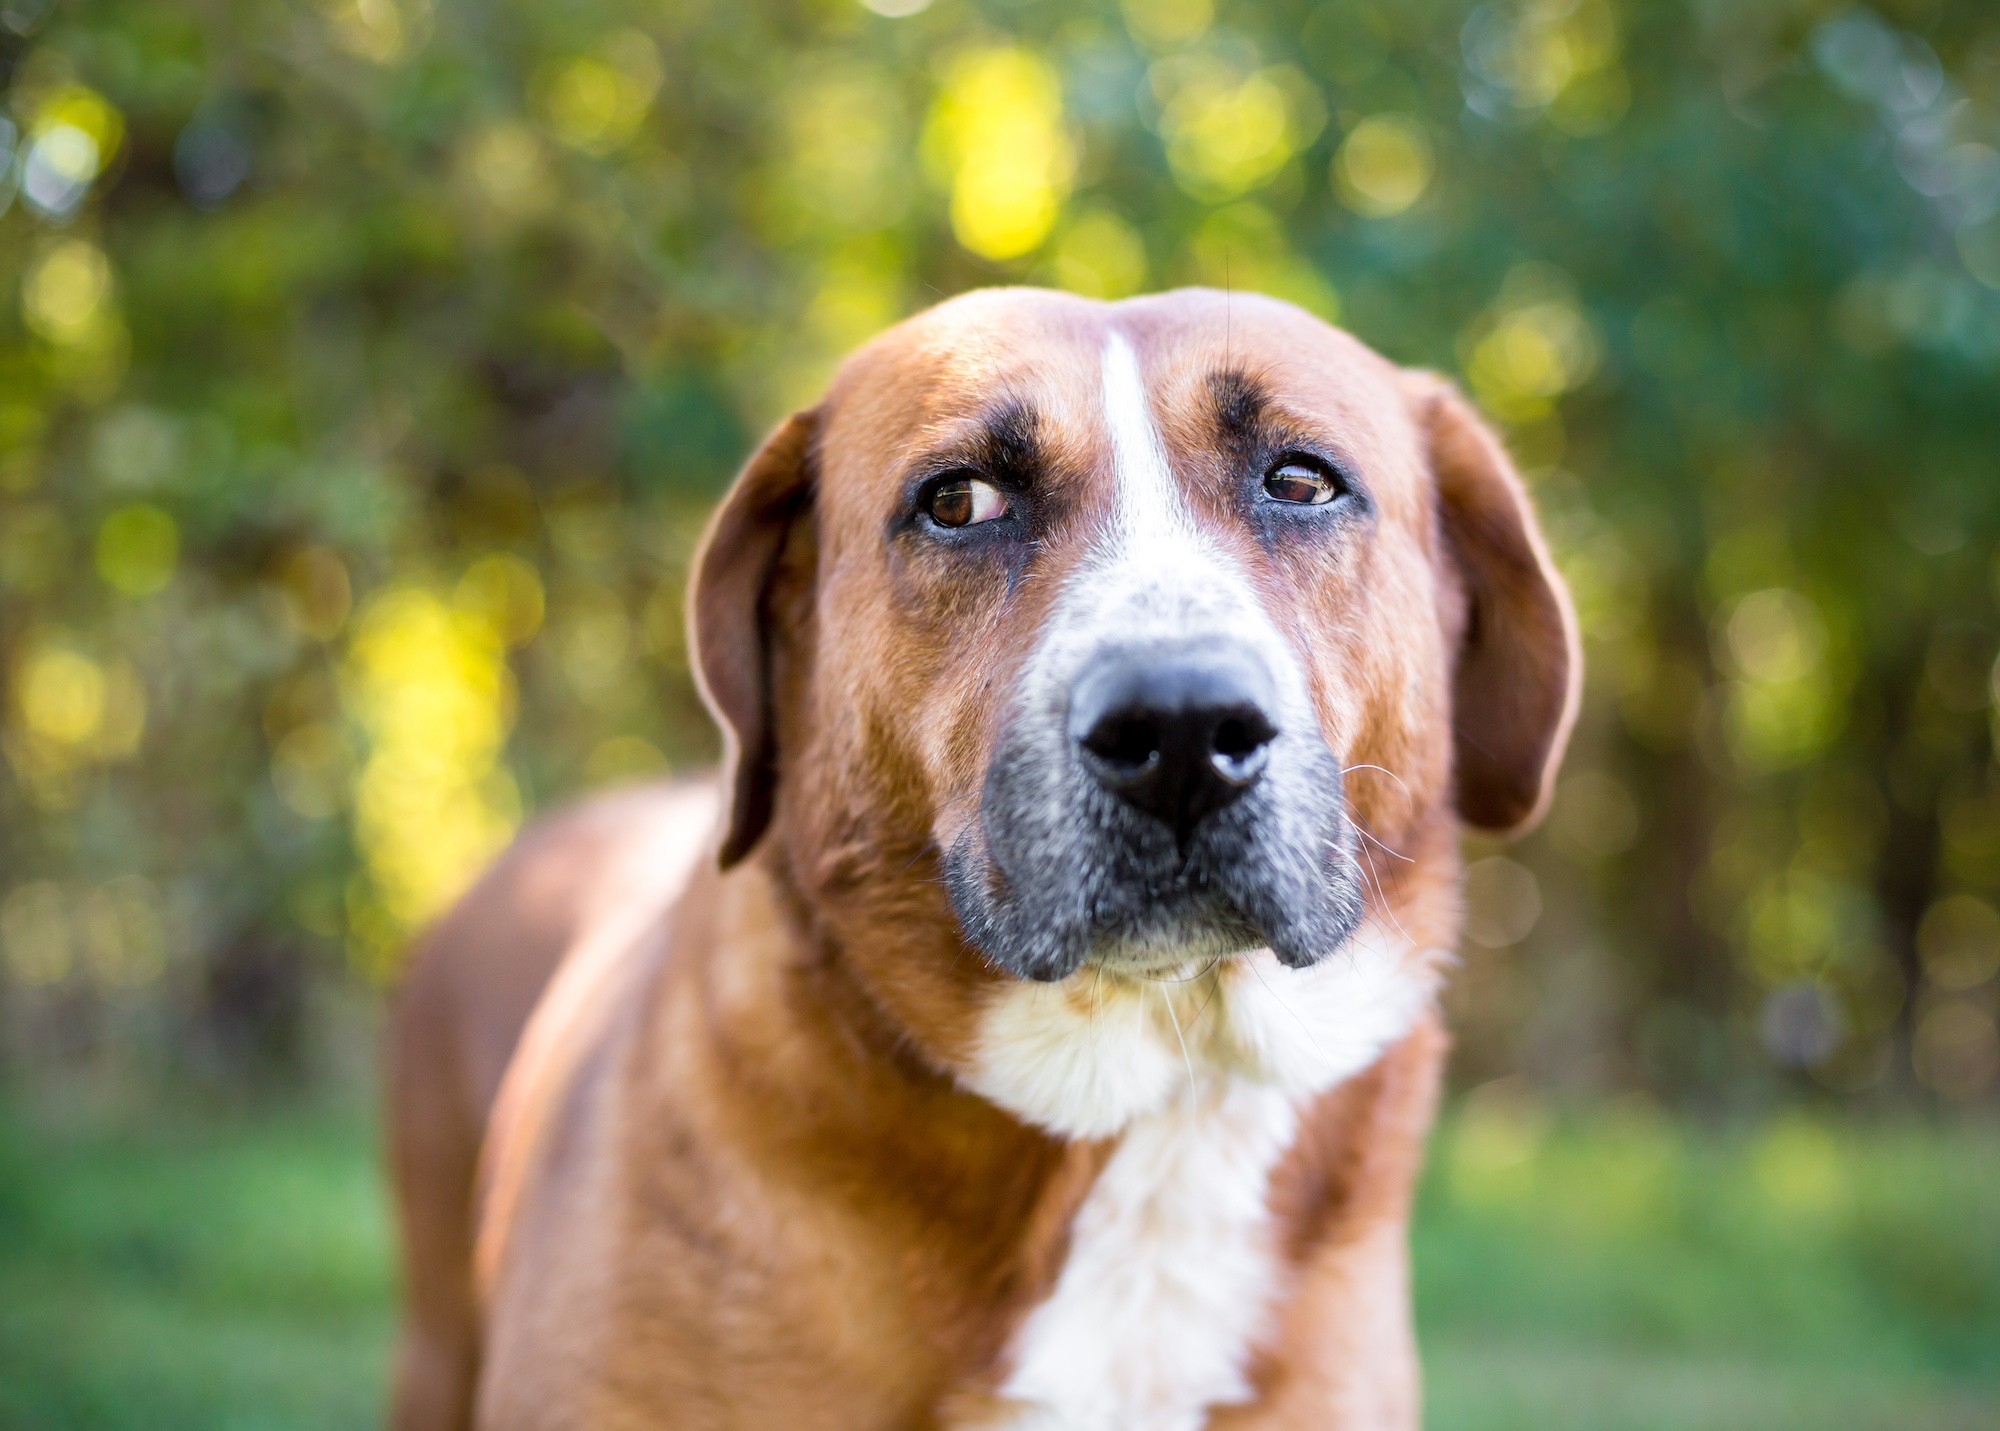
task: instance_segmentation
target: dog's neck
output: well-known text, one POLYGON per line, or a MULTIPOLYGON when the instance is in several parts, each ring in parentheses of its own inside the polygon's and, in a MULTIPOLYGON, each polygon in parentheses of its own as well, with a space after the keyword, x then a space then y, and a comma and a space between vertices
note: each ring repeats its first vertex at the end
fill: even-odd
POLYGON ((1271 1175, 1294 1141, 1303 1109, 1320 1094, 1370 1065, 1412 1027, 1430 1001, 1437 961, 1392 929, 1372 923, 1344 950, 1309 971, 1286 970, 1263 951, 1172 982, 1084 976, 1071 987, 1015 986, 996 999, 984 1023, 972 1086, 1017 1114, 1067 1136, 1116 1138, 1116 1150, 1079 1211, 1061 1278, 1013 1339, 1003 1396, 1021 1407, 1014 1425, 1053 1415, 1062 1427, 1177 1430, 1202 1425, 1204 1408, 1248 1399, 1247 1367, 1286 1280, 1268 1208, 1271 1175))
MULTIPOLYGON (((777 918, 794 977, 812 982, 813 998, 785 1002, 829 1023, 819 1033, 855 1061, 853 1075, 905 1099, 892 1156, 923 1161, 885 1169, 899 1178, 981 1179, 1004 1159, 1039 1165, 1041 1181, 1015 1184, 1022 1206, 984 1212, 1018 1220, 1018 1243, 1001 1278, 1021 1307, 1017 1325, 995 1353, 995 1393, 954 1425, 1172 1429, 1200 1425, 1204 1408, 1247 1398, 1249 1363, 1287 1279, 1267 1208, 1272 1174, 1292 1146, 1303 1112, 1319 1095, 1371 1065, 1425 1013, 1442 960, 1389 914, 1368 920, 1347 947, 1307 971, 1283 968, 1265 951, 1159 978, 1088 969, 1057 985, 1000 980, 975 968, 975 994, 878 987, 872 954, 847 945, 796 886, 782 857, 766 860, 762 892, 732 903, 744 918, 777 918), (1088 1149, 1095 1176, 1064 1178, 1068 1150, 1088 1149), (915 1146, 908 1135, 928 1124, 940 1132, 936 1147, 915 1146), (933 1027, 910 1029, 912 1010, 928 1011, 933 1027), (973 1147, 983 1168, 964 1163, 973 1147)), ((938 951, 940 962, 974 958, 952 940, 938 951)), ((724 946, 757 946, 758 933, 739 929, 724 946)), ((870 1135, 852 1126, 825 1131, 841 1143, 870 1135)))

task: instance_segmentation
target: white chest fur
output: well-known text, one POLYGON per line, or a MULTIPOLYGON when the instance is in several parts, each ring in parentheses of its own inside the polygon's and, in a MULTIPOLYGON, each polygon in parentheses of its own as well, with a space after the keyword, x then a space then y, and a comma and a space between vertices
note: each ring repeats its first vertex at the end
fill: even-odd
POLYGON ((1052 1292, 1026 1319, 1011 1349, 1011 1371, 1002 1388, 1016 1431, 1195 1431, 1209 1407, 1246 1400, 1245 1364, 1283 1289, 1266 1207, 1270 1175, 1293 1142, 1303 1102, 1366 1067, 1411 1026, 1431 995, 1436 961, 1372 924, 1341 952, 1310 971, 1291 971, 1262 953, 1182 982, 1117 979, 1086 972, 1058 986, 1013 986, 988 1012, 971 1086, 1019 1115, 1065 1137, 1117 1137, 1117 1146, 1072 1223, 1069 1255, 1052 1292))
POLYGON ((1024 1408, 1017 1425, 1080 1431, 1193 1431, 1208 1406, 1248 1399, 1242 1364, 1246 1347, 1264 1325, 1276 1280, 1264 1206, 1269 1173, 1292 1140, 1298 1113, 1281 1091, 1231 1078, 1134 1121, 1079 1211, 1072 1232, 1072 1249, 1054 1290, 1022 1326, 1004 1396, 1024 1408))

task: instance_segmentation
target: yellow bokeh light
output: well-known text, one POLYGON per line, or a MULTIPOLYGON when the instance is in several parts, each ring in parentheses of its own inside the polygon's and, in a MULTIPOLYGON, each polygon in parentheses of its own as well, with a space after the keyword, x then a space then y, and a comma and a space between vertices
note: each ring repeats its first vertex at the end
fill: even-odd
POLYGON ((1093 208, 1070 223, 1059 240, 1051 264, 1052 276, 1059 287, 1090 298, 1119 299, 1140 291, 1145 285, 1148 262, 1141 236, 1120 215, 1107 208, 1093 208))
POLYGON ((1324 123, 1323 107, 1305 77, 1286 67, 1261 70, 1240 78, 1220 65, 1203 65, 1186 68, 1164 84, 1172 90, 1159 122, 1169 164, 1182 190, 1206 202, 1219 202, 1242 195, 1269 182, 1324 123))
POLYGON ((1743 765, 1755 770, 1774 771, 1798 767, 1825 749, 1844 727, 1845 713, 1826 680, 1817 673, 1796 681, 1732 683, 1727 690, 1724 728, 1731 751, 1743 765))
POLYGON ((513 719, 514 691, 500 634, 483 614, 456 608, 422 588, 400 587, 378 596, 361 614, 343 666, 343 698, 370 746, 354 788, 355 832, 368 878, 349 908, 357 962, 375 976, 390 973, 402 938, 443 909, 505 843, 520 819, 519 794, 499 758, 513 719))
MULTIPOLYGON (((95 169, 99 170, 110 162, 121 145, 126 127, 122 115, 104 96, 81 84, 67 82, 39 99, 28 131, 37 138, 60 128, 69 128, 88 138, 92 146, 95 169)), ((86 181, 94 175, 79 176, 86 181)))
POLYGON ((554 186, 544 142, 530 126, 517 121, 506 121, 482 129, 469 140, 463 152, 464 169, 482 202, 500 216, 512 219, 525 218, 545 210, 554 198, 554 186))
POLYGON ((48 341, 63 345, 87 342, 99 327, 112 289, 112 267, 102 250, 80 238, 56 243, 43 253, 24 281, 22 293, 23 314, 29 326, 48 341))
POLYGON ((1823 1125, 1802 1118, 1788 1118, 1775 1123, 1759 1140, 1751 1159, 1752 1174, 1765 1195, 1783 1212, 1792 1215, 1819 1215, 1833 1210, 1841 1203, 1847 1180, 1839 1143, 1823 1125))
POLYGON ((1485 6, 1476 12, 1463 37, 1466 58, 1477 83, 1467 96, 1476 110, 1494 118, 1496 106, 1504 106, 1523 118, 1541 113, 1557 131, 1580 137, 1604 133, 1622 118, 1631 101, 1630 80, 1618 62, 1620 46, 1616 13, 1606 0, 1527 0, 1514 6, 1485 6))
POLYGON ((95 545, 96 568, 106 584, 125 595, 139 597, 157 593, 171 581, 179 559, 179 537, 177 524, 167 512, 151 504, 136 504, 110 512, 100 526, 95 545))
POLYGON ((531 94, 545 127, 559 142, 588 154, 608 155, 632 140, 648 113, 664 76, 657 48, 649 37, 636 30, 623 30, 606 37, 589 53, 552 62, 537 73, 531 94))
POLYGON ((803 326, 824 353, 837 356, 868 340, 902 317, 901 272, 893 254, 861 243, 832 257, 824 266, 820 286, 804 315, 803 326))
POLYGON ((1121 9, 1128 29, 1134 38, 1149 49, 1158 50, 1189 44, 1207 32, 1214 20, 1214 0, 1121 0, 1121 9))
POLYGON ((626 735, 610 738, 598 744, 585 762, 583 774, 585 784, 593 788, 623 784, 663 775, 669 770, 669 762, 655 745, 638 736, 626 735))
POLYGON ((336 44, 349 53, 378 64, 391 64, 419 47, 428 34, 431 6, 428 0, 323 0, 336 44))
POLYGON ((1429 137, 1418 123, 1404 115, 1384 114, 1367 118, 1355 125, 1337 152, 1332 171, 1336 193, 1347 208, 1369 217, 1389 217, 1404 212, 1427 191, 1434 173, 1434 160, 1429 137))
POLYGON ((63 746, 81 746, 95 738, 103 724, 107 707, 105 669, 97 662, 73 650, 53 646, 30 654, 17 675, 17 703, 26 728, 33 734, 63 746))
POLYGON ((1726 653, 1737 672, 1751 680, 1769 682, 1794 681, 1811 674, 1826 651, 1827 629, 1817 607, 1800 593, 1784 588, 1774 588, 1747 594, 1736 603, 1724 626, 1726 653))
POLYGON ((507 646, 519 646, 531 641, 540 629, 545 611, 545 594, 540 574, 532 564, 511 554, 497 553, 479 559, 470 565, 454 591, 454 607, 486 624, 507 646))
MULTIPOLYGON (((38 133, 30 152, 30 163, 46 171, 66 186, 81 188, 90 184, 102 171, 104 156, 97 142, 90 134, 70 124, 57 124, 38 133)), ((34 195, 35 190, 31 182, 29 194, 34 195)))
POLYGON ((899 108, 883 102, 892 82, 887 75, 871 68, 839 67, 806 77, 785 100, 786 159, 775 208, 779 214, 810 231, 825 225, 857 230, 880 227, 902 216, 908 197, 907 153, 899 108))
POLYGON ((1560 270, 1544 264, 1524 263, 1509 272, 1494 307, 1467 330, 1460 343, 1468 380, 1482 404, 1495 416, 1516 425, 1548 420, 1556 398, 1579 387, 1595 373, 1602 355, 1598 334, 1578 302, 1572 281, 1560 270))
POLYGON ((1751 769, 1776 770, 1797 766, 1823 750, 1844 725, 1845 711, 1835 679, 1844 675, 1831 664, 1832 638, 1823 610, 1804 595, 1784 587, 1752 592, 1726 605, 1718 616, 1714 644, 1718 664, 1738 678, 1728 684, 1724 728, 1733 754, 1751 769))
POLYGON ((996 262, 1018 257, 1038 247, 1053 229, 1074 173, 1075 151, 1064 129, 1060 87, 1053 69, 1039 57, 1017 48, 1003 47, 962 52, 948 64, 926 134, 926 150, 950 186, 950 219, 958 241, 971 252, 996 262))

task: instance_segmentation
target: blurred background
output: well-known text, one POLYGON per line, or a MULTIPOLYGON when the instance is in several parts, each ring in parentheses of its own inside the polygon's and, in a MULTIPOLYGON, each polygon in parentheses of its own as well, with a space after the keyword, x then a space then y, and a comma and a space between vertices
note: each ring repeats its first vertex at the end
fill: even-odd
POLYGON ((2000 607, 2000 11, 1965 0, 909 0, 0 0, 0 1386, 6 1426, 367 1426, 377 1412, 392 1286, 369 1117, 378 1013, 408 940, 534 812, 593 788, 709 761, 717 745, 688 678, 680 593, 702 517, 761 430, 814 395, 840 354, 903 315, 971 286, 1030 281, 1108 298, 1188 282, 1279 294, 1397 358, 1453 373, 1509 436, 1580 606, 1590 661, 1584 719, 1546 829, 1521 845, 1471 848, 1468 943, 1452 997, 1455 1099, 1423 1198, 1416 1271, 1439 1427, 2000 1426, 2000 794, 1993 681, 2000 607))

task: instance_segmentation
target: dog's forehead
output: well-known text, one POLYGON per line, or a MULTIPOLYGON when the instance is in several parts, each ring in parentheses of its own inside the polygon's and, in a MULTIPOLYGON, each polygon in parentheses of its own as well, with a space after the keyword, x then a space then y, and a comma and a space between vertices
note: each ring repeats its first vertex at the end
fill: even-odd
POLYGON ((1414 440, 1397 368, 1357 340, 1289 304, 1259 296, 1194 289, 1108 303, 1032 288, 978 291, 939 305, 882 334, 843 365, 826 399, 820 456, 834 496, 886 493, 900 488, 902 462, 999 422, 1032 429, 1045 447, 1079 457, 1078 468, 1088 472, 1107 442, 1104 384, 1106 346, 1123 341, 1135 356, 1150 413, 1167 447, 1206 439, 1225 392, 1253 391, 1263 406, 1377 467, 1393 483, 1409 465, 1414 440))

